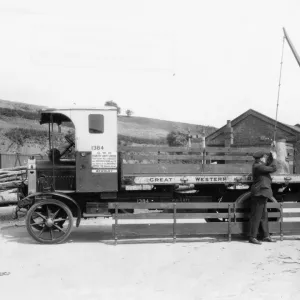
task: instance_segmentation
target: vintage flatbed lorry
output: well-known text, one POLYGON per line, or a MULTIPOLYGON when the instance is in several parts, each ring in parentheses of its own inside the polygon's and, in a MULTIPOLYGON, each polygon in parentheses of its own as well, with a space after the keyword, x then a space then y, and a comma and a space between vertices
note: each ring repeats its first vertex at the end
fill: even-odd
MULTIPOLYGON (((23 195, 18 202, 18 209, 27 209, 26 225, 29 234, 40 243, 60 243, 67 239, 73 227, 73 219, 77 217, 76 226, 80 224, 81 218, 108 217, 113 213, 112 204, 124 202, 141 203, 141 207, 151 209, 151 203, 200 203, 205 202, 246 204, 250 197, 252 153, 262 148, 207 147, 203 144, 195 147, 127 147, 118 145, 117 120, 117 112, 114 107, 92 108, 78 108, 47 109, 41 112, 40 124, 48 124, 49 132, 49 159, 41 160, 33 158, 28 160, 27 189, 23 188, 23 195), (59 151, 55 146, 56 124, 59 126, 65 122, 72 122, 75 128, 75 141, 66 136, 69 146, 63 151, 59 151), (73 148, 74 158, 63 158, 73 148)), ((298 202, 300 194, 300 175, 287 172, 283 174, 274 174, 272 187, 274 194, 273 202, 298 202)), ((287 165, 291 166, 293 162, 293 152, 287 148, 286 157, 287 165)), ((225 221, 222 219, 210 218, 212 210, 199 210, 208 213, 206 221, 225 221)), ((119 209, 119 213, 133 214, 133 209, 123 210, 119 209)))

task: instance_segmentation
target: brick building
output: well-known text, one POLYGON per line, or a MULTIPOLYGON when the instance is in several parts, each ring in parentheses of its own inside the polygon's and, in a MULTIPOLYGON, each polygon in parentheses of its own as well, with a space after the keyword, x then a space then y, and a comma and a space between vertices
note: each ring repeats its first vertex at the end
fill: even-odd
MULTIPOLYGON (((209 146, 225 146, 226 141, 231 136, 232 141, 231 142, 232 146, 236 146, 240 147, 269 145, 273 139, 274 133, 275 120, 254 110, 250 109, 233 120, 227 122, 227 124, 206 137, 206 144, 209 146)), ((300 139, 300 124, 293 126, 277 122, 277 127, 276 140, 285 139, 287 143, 296 144, 300 139)))
MULTIPOLYGON (((274 136, 274 132, 275 120, 254 110, 250 109, 231 121, 227 121, 227 124, 206 137, 206 145, 209 146, 245 147, 256 146, 266 146, 271 144, 274 136)), ((285 139, 294 152, 293 154, 294 158, 294 172, 300 173, 300 125, 296 124, 295 126, 289 125, 279 122, 277 122, 276 140, 280 140, 285 139)))

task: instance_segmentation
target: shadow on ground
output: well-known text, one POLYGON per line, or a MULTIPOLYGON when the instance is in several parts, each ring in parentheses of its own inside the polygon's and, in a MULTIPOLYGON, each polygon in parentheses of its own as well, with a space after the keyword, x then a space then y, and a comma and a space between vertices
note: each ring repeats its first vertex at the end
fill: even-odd
MULTIPOLYGON (((78 228, 74 228, 68 239, 65 243, 103 243, 109 245, 115 245, 115 240, 113 236, 111 225, 103 224, 97 225, 82 225, 78 228)), ((0 227, 0 239, 5 240, 3 241, 25 244, 38 244, 27 232, 24 220, 21 220, 12 222, 2 223, 0 227)), ((166 232, 166 235, 157 237, 153 236, 140 235, 140 236, 123 236, 117 239, 117 244, 145 244, 164 243, 171 244, 174 242, 171 234, 166 232)), ((207 243, 229 243, 227 235, 213 235, 199 236, 181 236, 176 238, 176 243, 206 242, 207 243)), ((235 242, 249 243, 245 236, 237 235, 232 235, 232 241, 235 242)), ((300 240, 299 236, 285 236, 283 240, 300 240)), ((279 236, 274 236, 279 242, 280 238, 279 236)))
MULTIPOLYGON (((108 245, 115 245, 115 241, 112 233, 111 226, 107 225, 83 225, 78 228, 75 228, 68 239, 65 243, 104 243, 108 245)), ((8 242, 12 242, 26 244, 39 244, 31 238, 27 232, 24 221, 20 221, 12 223, 2 224, 0 228, 0 238, 8 242)), ((117 244, 147 244, 162 243, 173 244, 173 239, 170 234, 166 234, 164 237, 147 236, 123 237, 117 240, 117 244)), ((176 238, 176 243, 197 242, 219 243, 224 242, 228 242, 227 236, 207 236, 203 237, 199 236, 181 236, 176 238)), ((245 240, 241 237, 233 237, 233 241, 245 242, 245 240)))
MULTIPOLYGON (((65 243, 87 243, 104 242, 112 240, 111 226, 104 226, 84 225, 78 228, 74 228, 68 239, 65 243)), ((0 238, 8 242, 12 242, 26 244, 38 244, 29 234, 26 229, 24 222, 17 222, 13 224, 2 224, 0 228, 0 238)))

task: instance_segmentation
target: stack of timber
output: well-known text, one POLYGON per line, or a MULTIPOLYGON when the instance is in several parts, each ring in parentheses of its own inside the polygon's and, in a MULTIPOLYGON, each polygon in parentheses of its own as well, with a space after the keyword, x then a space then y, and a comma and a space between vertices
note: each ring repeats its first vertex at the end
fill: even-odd
POLYGON ((23 181, 25 180, 26 176, 26 166, 19 166, 21 167, 8 168, 4 169, 0 169, 0 206, 3 206, 17 203, 18 198, 17 194, 18 190, 18 188, 23 181))

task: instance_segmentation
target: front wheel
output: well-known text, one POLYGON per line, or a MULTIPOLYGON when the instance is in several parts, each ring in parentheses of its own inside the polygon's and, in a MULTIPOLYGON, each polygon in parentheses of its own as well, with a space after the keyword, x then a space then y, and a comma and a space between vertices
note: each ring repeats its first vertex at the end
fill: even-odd
POLYGON ((44 200, 34 204, 29 210, 27 214, 26 221, 26 225, 28 233, 39 243, 50 244, 62 243, 68 238, 72 230, 74 220, 71 211, 68 206, 60 201, 56 200, 44 200), (64 227, 61 225, 64 224, 64 227))

